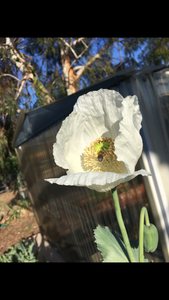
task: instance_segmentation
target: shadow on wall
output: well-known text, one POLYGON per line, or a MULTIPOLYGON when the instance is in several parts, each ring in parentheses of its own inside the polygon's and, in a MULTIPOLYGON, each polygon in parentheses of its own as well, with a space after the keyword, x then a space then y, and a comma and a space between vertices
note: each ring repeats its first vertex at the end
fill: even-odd
POLYGON ((28 241, 30 245, 33 241, 34 243, 34 245, 32 251, 35 254, 39 249, 40 247, 40 251, 37 257, 37 258, 39 261, 40 262, 66 262, 61 256, 55 246, 51 243, 46 240, 44 236, 40 233, 37 234, 25 240, 24 243, 28 241))

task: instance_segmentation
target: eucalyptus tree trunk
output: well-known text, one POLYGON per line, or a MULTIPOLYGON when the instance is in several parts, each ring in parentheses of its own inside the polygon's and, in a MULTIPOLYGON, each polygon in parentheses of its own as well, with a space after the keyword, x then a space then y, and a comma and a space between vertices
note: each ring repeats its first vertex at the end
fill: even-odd
POLYGON ((63 77, 65 84, 67 95, 69 95, 76 92, 77 91, 76 86, 76 81, 80 78, 83 73, 89 66, 93 64, 96 59, 100 59, 103 53, 107 49, 114 43, 113 38, 111 42, 110 42, 106 44, 93 56, 86 61, 85 65, 81 66, 81 65, 73 67, 72 69, 73 64, 83 55, 85 51, 89 51, 88 50, 91 45, 93 41, 88 45, 84 42, 85 37, 80 37, 82 38, 78 38, 74 41, 73 42, 71 37, 68 42, 63 38, 59 38, 60 40, 60 52, 62 65, 63 73, 63 77), (73 48, 76 44, 82 42, 84 46, 84 50, 78 55, 76 53, 74 49, 73 48), (70 64, 69 50, 73 53, 74 57, 74 61, 70 64), (75 70, 77 71, 75 74, 75 70))
POLYGON ((68 55, 65 55, 65 53, 63 49, 61 48, 60 54, 61 52, 61 57, 63 72, 63 78, 65 82, 66 92, 67 90, 67 95, 69 95, 75 93, 77 90, 75 86, 76 75, 75 74, 73 70, 70 66, 70 59, 68 55))

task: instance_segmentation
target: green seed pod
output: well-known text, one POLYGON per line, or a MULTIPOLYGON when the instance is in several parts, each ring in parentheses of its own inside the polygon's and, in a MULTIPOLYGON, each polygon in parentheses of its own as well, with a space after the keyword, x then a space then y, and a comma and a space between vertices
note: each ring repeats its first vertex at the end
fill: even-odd
POLYGON ((148 226, 144 225, 144 248, 146 252, 154 252, 156 250, 158 243, 158 232, 156 227, 152 224, 149 225, 151 226, 148 226))

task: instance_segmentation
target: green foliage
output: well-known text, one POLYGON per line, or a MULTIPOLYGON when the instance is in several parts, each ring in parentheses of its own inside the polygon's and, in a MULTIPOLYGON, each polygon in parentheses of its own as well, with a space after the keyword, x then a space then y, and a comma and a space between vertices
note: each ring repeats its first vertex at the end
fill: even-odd
POLYGON ((6 170, 7 173, 12 172, 10 173, 18 174, 20 171, 19 165, 18 161, 17 156, 10 156, 12 157, 8 157, 5 162, 5 166, 6 170))
MULTIPOLYGON (((16 154, 12 146, 12 141, 15 128, 16 117, 17 111, 17 103, 15 99, 15 90, 17 82, 13 78, 9 77, 5 77, 1 76, 0 79, 0 180, 4 180, 6 178, 9 161, 10 157, 16 154)), ((14 70, 10 62, 6 57, 7 54, 1 51, 0 58, 3 58, 0 61, 0 75, 5 74, 9 74, 14 75, 14 70)))
POLYGON ((155 38, 144 38, 144 46, 138 58, 140 62, 140 66, 143 65, 153 65, 155 66, 160 64, 163 63, 167 64, 169 61, 169 38, 165 38, 157 37, 155 38))
POLYGON ((0 199, 1 204, 2 202, 4 206, 5 205, 11 212, 10 218, 8 222, 8 224, 13 220, 16 218, 19 218, 21 213, 21 209, 19 212, 15 210, 3 201, 1 200, 0 199))
POLYGON ((29 208, 31 204, 30 200, 26 199, 26 198, 22 200, 21 199, 19 200, 15 198, 15 200, 14 198, 11 202, 12 205, 17 205, 22 209, 29 209, 29 208))
POLYGON ((96 229, 94 231, 95 239, 97 246, 98 250, 100 251, 103 258, 103 262, 129 262, 129 260, 127 254, 125 250, 125 246, 124 245, 120 240, 115 232, 112 234, 107 226, 104 228, 102 228, 99 224, 96 229))
POLYGON ((158 245, 158 232, 156 227, 154 226, 156 225, 150 224, 150 226, 148 226, 144 225, 144 248, 146 252, 154 252, 156 249, 158 245))
MULTIPOLYGON (((30 202, 26 199, 25 199, 20 202, 16 199, 15 199, 11 202, 11 206, 10 206, 3 201, 1 199, 0 202, 4 205, 9 209, 11 213, 10 212, 10 217, 6 225, 9 225, 11 221, 15 219, 20 217, 21 211, 21 210, 25 208, 26 209, 28 209, 30 205, 30 202), (14 205, 17 204, 19 206, 19 210, 15 210, 12 206, 14 205)), ((28 228, 25 232, 31 231, 30 230, 31 228, 28 228)), ((0 212, 2 209, 2 207, 0 207, 0 212)))
POLYGON ((5 205, 12 213, 14 212, 13 208, 11 208, 8 204, 7 205, 4 201, 0 200, 1 204, 2 202, 4 206, 5 205))
POLYGON ((3 180, 7 182, 11 189, 15 190, 18 189, 20 184, 19 184, 17 180, 17 176, 19 173, 21 177, 21 172, 19 166, 18 160, 16 156, 12 155, 13 156, 8 156, 4 158, 3 159, 3 163, 0 167, 1 171, 2 170, 0 173, 0 180, 3 180))
POLYGON ((22 203, 22 207, 28 209, 30 207, 30 203, 29 200, 25 199, 23 199, 22 203))
POLYGON ((20 200, 22 201, 20 202, 19 200, 15 199, 14 202, 19 206, 22 208, 24 208, 28 209, 29 208, 31 204, 29 200, 27 199, 20 200))
MULTIPOLYGON (((34 262, 38 262, 37 258, 36 257, 32 252, 32 249, 34 245, 34 242, 32 242, 29 246, 29 244, 27 241, 24 246, 24 244, 19 242, 17 245, 17 247, 9 247, 7 248, 11 250, 5 254, 0 256, 0 262, 34 262)), ((39 250, 38 253, 40 250, 39 248, 39 250)))
MULTIPOLYGON (((118 236, 116 232, 111 232, 107 226, 104 227, 106 228, 102 228, 99 224, 96 229, 94 229, 95 242, 97 245, 98 250, 100 251, 103 258, 103 262, 129 262, 129 260, 126 248, 124 244, 118 236)), ((136 262, 139 262, 139 249, 134 247, 132 250, 136 262)), ((144 258, 144 262, 148 262, 148 260, 144 258)))
POLYGON ((39 106, 42 106, 46 104, 44 101, 44 97, 42 96, 41 85, 39 81, 35 76, 34 78, 35 90, 37 98, 37 102, 39 103, 39 106))

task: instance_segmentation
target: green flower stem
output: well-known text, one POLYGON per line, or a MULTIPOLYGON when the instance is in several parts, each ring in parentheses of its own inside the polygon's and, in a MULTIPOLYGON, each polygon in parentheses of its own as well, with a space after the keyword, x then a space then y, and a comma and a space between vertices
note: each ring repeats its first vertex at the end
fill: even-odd
POLYGON ((120 208, 118 196, 116 188, 114 188, 113 190, 112 188, 112 193, 114 202, 115 210, 117 219, 121 232, 126 248, 131 262, 135 262, 134 256, 131 248, 127 233, 122 217, 121 210, 120 208))
POLYGON ((144 219, 145 217, 146 225, 146 226, 150 226, 150 224, 148 214, 146 207, 143 207, 141 210, 140 216, 139 229, 139 262, 144 262, 143 243, 144 226, 144 219))
POLYGON ((11 212, 14 212, 14 209, 9 207, 4 201, 0 200, 0 202, 4 204, 11 212))

